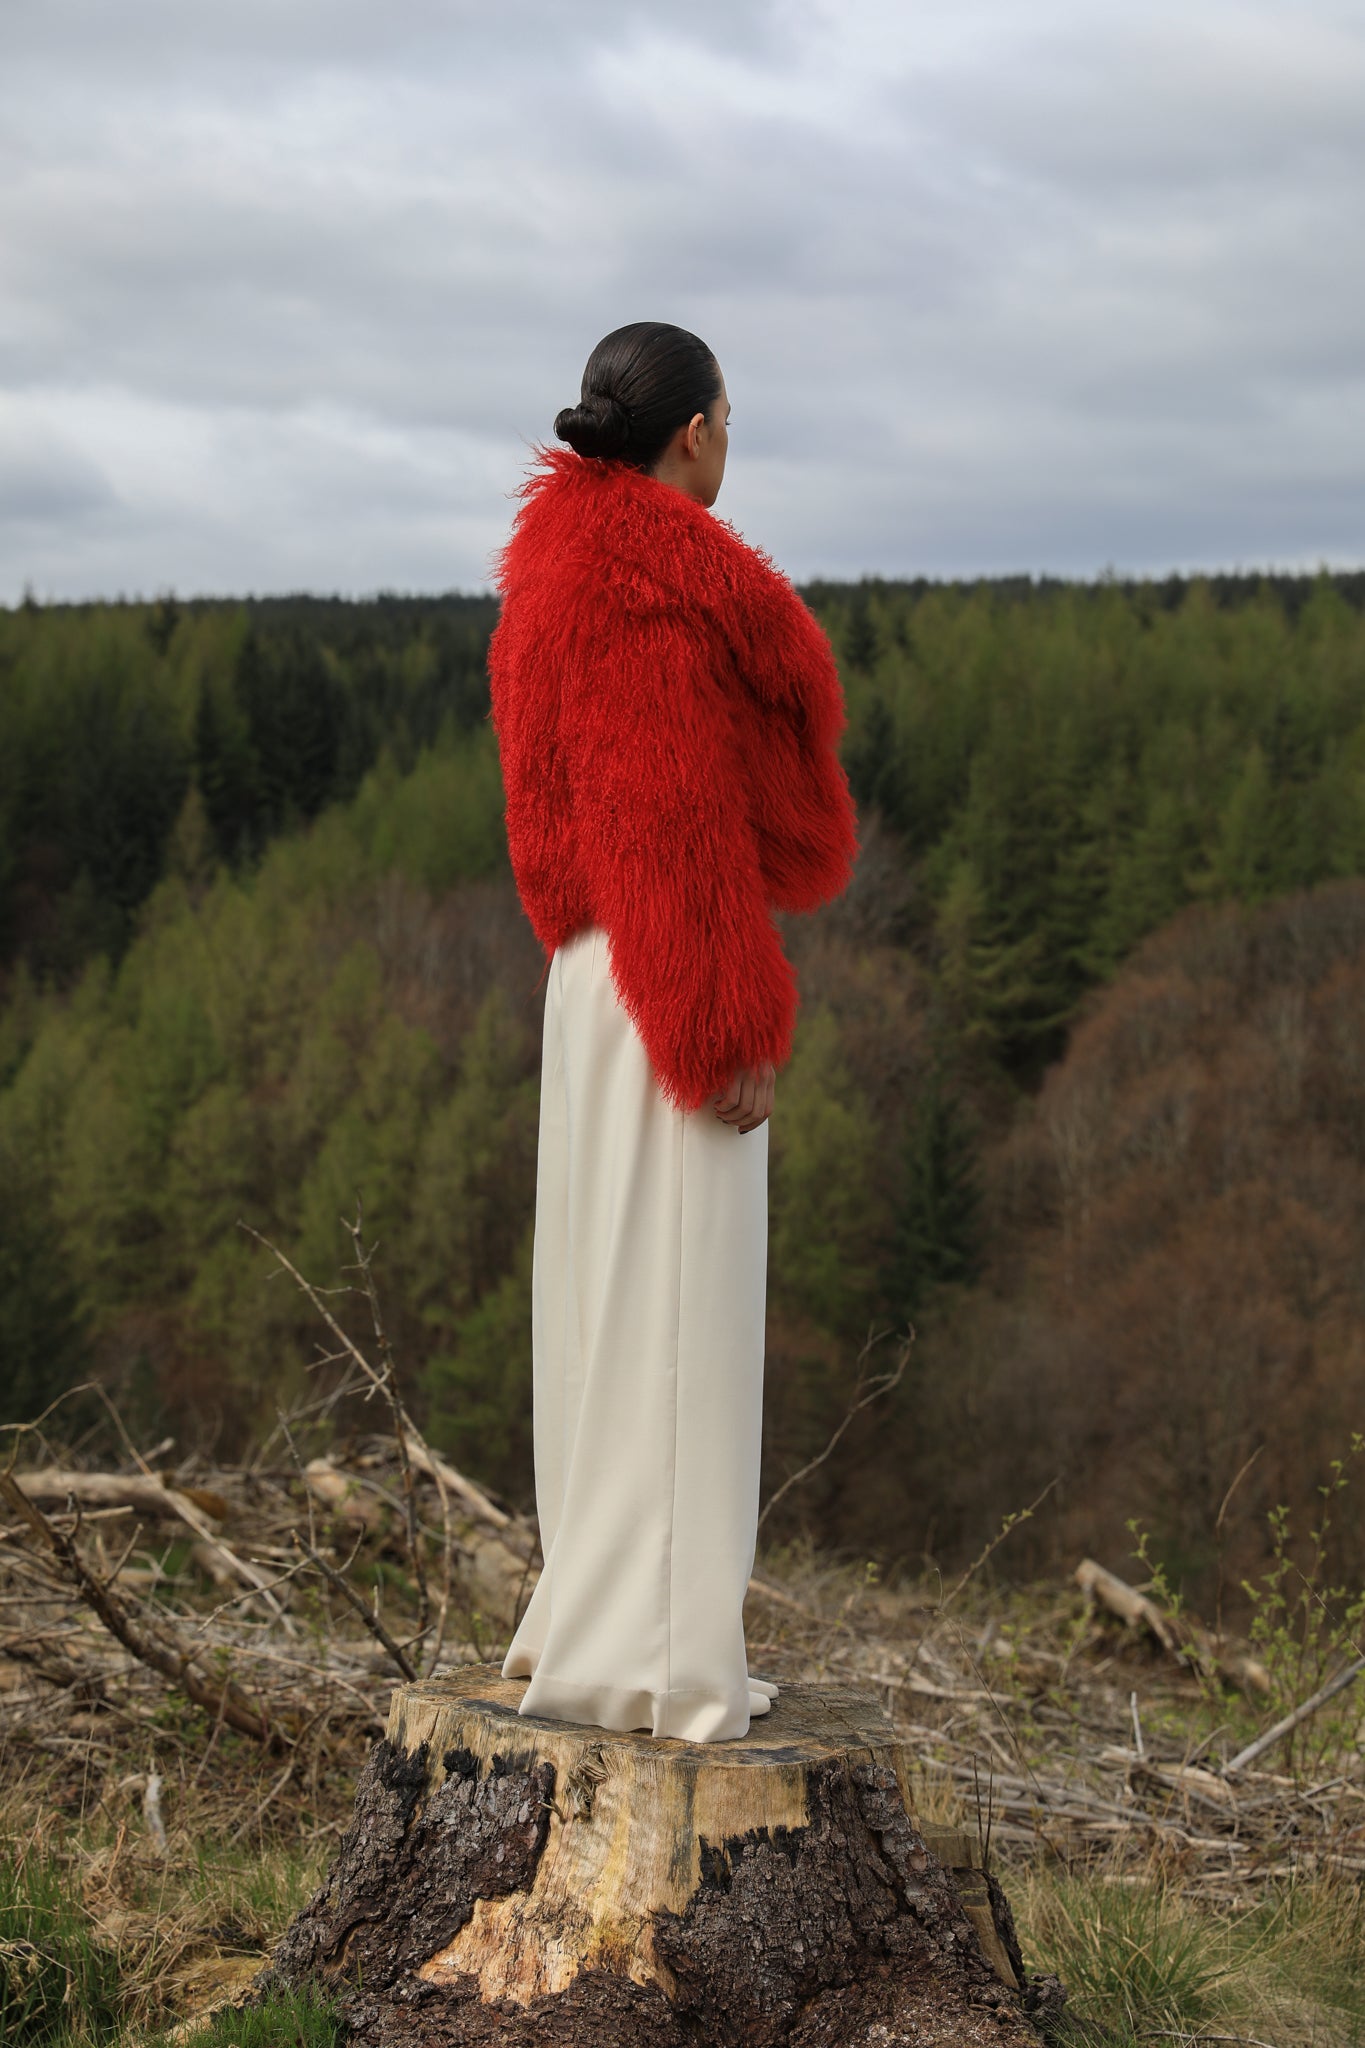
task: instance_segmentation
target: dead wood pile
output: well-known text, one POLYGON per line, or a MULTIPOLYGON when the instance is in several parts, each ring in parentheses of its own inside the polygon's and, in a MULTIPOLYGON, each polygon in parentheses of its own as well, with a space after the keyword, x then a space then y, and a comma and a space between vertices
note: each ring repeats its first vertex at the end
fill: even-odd
MULTIPOLYGON (((314 1767, 318 1747, 362 1752, 382 1732, 393 1683, 501 1656, 540 1567, 535 1527, 426 1449, 410 1458, 414 1520, 392 1440, 377 1438, 290 1465, 154 1473, 18 1468, 0 1478, 0 1736, 42 1755, 118 1755, 155 1721, 168 1693, 197 1708, 210 1738, 229 1727, 279 1754, 279 1798, 314 1767), (414 1531, 428 1585, 425 1611, 409 1548, 414 1531)), ((1307 1866, 1365 1872, 1365 1771, 1349 1759, 1313 1784, 1276 1769, 1273 1747, 1240 1768, 1227 1739, 1196 1742, 1184 1732, 1196 1700, 1188 1650, 1113 1590, 1124 1583, 1087 1567, 1045 1607, 1035 1588, 1025 1622, 1007 1621, 1008 1595, 970 1615, 919 1593, 855 1589, 839 1601, 840 1574, 814 1567, 792 1584, 755 1576, 746 1611, 751 1657, 777 1679, 825 1679, 877 1689, 945 1817, 966 1811, 1004 1861, 1044 1850, 1067 1863, 1148 1864, 1154 1849, 1197 1894, 1223 1901, 1307 1866)), ((1223 1645, 1221 1667, 1254 1692, 1254 1659, 1223 1645)))

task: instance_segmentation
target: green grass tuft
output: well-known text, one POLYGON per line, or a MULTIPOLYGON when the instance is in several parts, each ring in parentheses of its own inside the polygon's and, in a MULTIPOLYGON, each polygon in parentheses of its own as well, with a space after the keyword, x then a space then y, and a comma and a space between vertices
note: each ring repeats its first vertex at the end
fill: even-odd
POLYGON ((1128 2048, 1162 2038, 1178 2042, 1215 2038, 1272 2040, 1278 2048, 1365 2048, 1365 1901, 1355 1884, 1325 1877, 1296 1882, 1240 1913, 1209 1911, 1160 1880, 1128 1885, 1102 1877, 1036 1871, 1007 1880, 1027 1955, 1033 1968, 1057 1971, 1069 1994, 1057 2048, 1128 2048))
POLYGON ((336 2007, 328 2000, 306 1988, 295 1992, 285 1991, 273 1992, 259 2004, 240 2009, 225 2009, 208 2018, 201 2029, 178 2037, 177 2048, 339 2048, 347 2033, 346 2024, 336 2007))
POLYGON ((1051 1882, 1039 1898, 1032 1933, 1069 1990, 1068 2012, 1078 2042, 1126 2043, 1156 2029, 1189 2030, 1215 2019, 1221 2009, 1220 1994, 1232 1967, 1224 1929, 1217 1923, 1202 1920, 1159 1885, 1134 1886, 1077 1879, 1051 1882))
POLYGON ((70 1873, 58 1860, 30 1844, 0 1855, 0 2043, 5 2048, 55 2048, 55 2044, 96 2044, 110 2040, 118 2027, 118 1961, 112 1951, 98 1940, 79 1899, 73 1896, 70 1873))

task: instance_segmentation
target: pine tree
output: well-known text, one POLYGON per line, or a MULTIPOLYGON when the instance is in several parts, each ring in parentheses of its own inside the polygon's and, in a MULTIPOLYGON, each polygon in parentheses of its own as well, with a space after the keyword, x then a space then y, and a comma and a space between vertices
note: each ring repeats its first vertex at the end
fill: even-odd
POLYGON ((966 1046, 1004 1062, 1028 1047, 1027 1022, 1037 1019, 1043 1006, 1040 980, 1044 935, 1036 929, 1019 939, 1010 936, 1004 917, 992 911, 984 884, 969 857, 955 864, 937 909, 938 982, 966 1046))
POLYGON ((982 1254, 982 1225, 976 1139, 968 1118, 936 1058, 930 1069, 908 1123, 903 1150, 904 1191, 882 1272, 882 1297, 887 1314, 899 1325, 913 1318, 932 1288, 951 1284, 970 1285, 979 1276, 982 1254))
POLYGON ((893 713, 884 693, 869 698, 857 726, 845 744, 843 754, 851 790, 860 813, 877 807, 894 830, 906 826, 909 795, 909 773, 893 713))
POLYGON ((86 1372, 88 1361, 86 1328, 57 1225, 39 1178, 12 1155, 0 1155, 0 1298, 4 1303, 4 1370, 0 1374, 0 1422, 32 1422, 54 1398, 78 1382, 86 1372))
POLYGON ((860 1332, 876 1277, 871 1255, 877 1223, 871 1156, 876 1141, 866 1099, 851 1077, 841 1048, 838 1021, 823 1005, 799 1019, 792 1059, 780 1082, 780 1121, 775 1118, 772 1140, 770 1239, 773 1298, 781 1305, 809 1317, 820 1329, 843 1336, 860 1332))
POLYGON ((195 715, 194 734, 195 779, 204 803, 218 853, 225 861, 236 862, 258 849, 256 814, 257 763, 246 720, 232 692, 219 690, 206 678, 200 689, 195 715))

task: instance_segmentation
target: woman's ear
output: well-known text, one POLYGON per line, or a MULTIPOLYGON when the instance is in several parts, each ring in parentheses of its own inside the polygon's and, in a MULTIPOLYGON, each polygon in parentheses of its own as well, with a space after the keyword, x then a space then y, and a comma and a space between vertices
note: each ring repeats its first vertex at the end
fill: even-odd
POLYGON ((686 437, 686 445, 690 456, 694 459, 698 456, 700 432, 706 423, 705 415, 699 412, 693 416, 688 425, 686 437))

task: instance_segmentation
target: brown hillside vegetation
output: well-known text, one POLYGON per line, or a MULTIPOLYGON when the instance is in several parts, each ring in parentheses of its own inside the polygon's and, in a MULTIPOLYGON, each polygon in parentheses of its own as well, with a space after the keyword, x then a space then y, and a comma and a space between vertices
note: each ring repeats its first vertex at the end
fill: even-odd
MULTIPOLYGON (((1083 1551, 1118 1562, 1133 1549, 1128 1517, 1139 1517, 1172 1578, 1204 1610, 1236 1600, 1241 1578, 1264 1564, 1272 1509, 1308 1504, 1365 1419, 1365 884, 1352 878, 1249 909, 1228 905, 1191 909, 1144 943, 1112 985, 1092 998, 1062 1060, 987 1159, 993 1265, 984 1285, 926 1327, 905 1456, 905 1490, 935 1508, 939 1541, 949 1547, 1057 1480, 1044 1510, 1011 1541, 1015 1562, 1051 1568, 1083 1551), (1216 1534, 1227 1490, 1247 1470, 1216 1534)), ((1340 1533, 1339 1565, 1354 1584, 1365 1570, 1365 1525, 1340 1533)))

